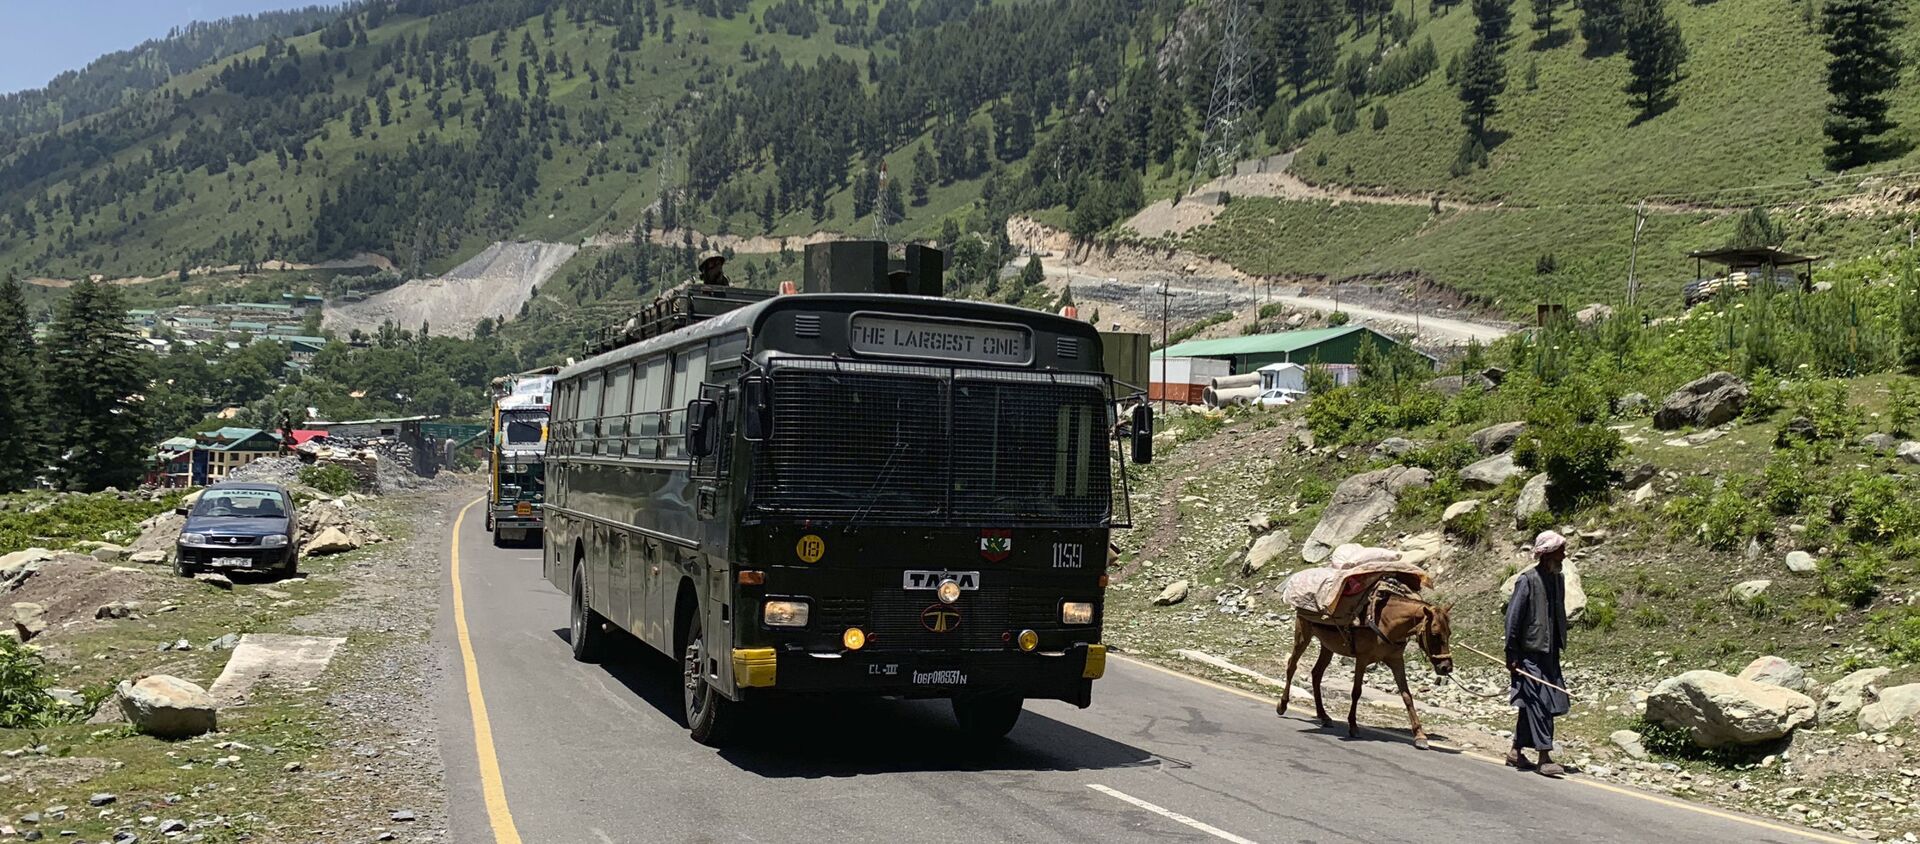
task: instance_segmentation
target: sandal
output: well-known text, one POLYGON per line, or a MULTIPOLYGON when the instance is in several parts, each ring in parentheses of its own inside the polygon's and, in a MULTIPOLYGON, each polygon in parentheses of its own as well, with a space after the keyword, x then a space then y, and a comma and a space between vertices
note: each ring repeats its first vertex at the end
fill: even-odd
POLYGON ((1528 770, 1532 770, 1537 766, 1517 750, 1510 750, 1505 757, 1505 764, 1509 767, 1524 771, 1528 770))
POLYGON ((1566 774, 1566 770, 1561 764, 1549 762, 1538 766, 1537 773, 1550 778, 1561 778, 1566 774))

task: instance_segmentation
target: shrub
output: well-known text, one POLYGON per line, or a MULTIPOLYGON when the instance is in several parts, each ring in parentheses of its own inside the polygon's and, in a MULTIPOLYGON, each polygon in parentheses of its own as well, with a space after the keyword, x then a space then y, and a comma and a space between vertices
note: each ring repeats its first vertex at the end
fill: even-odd
POLYGON ((1912 493, 1896 475, 1861 473, 1855 474, 1836 504, 1843 508, 1849 535, 1858 542, 1873 542, 1912 537, 1920 528, 1920 511, 1913 502, 1912 493))
POLYGON ((1516 446, 1516 460, 1529 468, 1546 472, 1550 480, 1549 503, 1555 511, 1564 512, 1603 496, 1611 481, 1611 465, 1624 446, 1617 432, 1600 425, 1563 422, 1545 427, 1530 426, 1528 435, 1516 446))
POLYGON ((1853 608, 1864 608, 1878 595, 1885 568, 1883 559, 1875 552, 1864 549, 1855 549, 1842 556, 1837 556, 1822 568, 1820 576, 1821 593, 1831 599, 1853 608))
POLYGON ((1769 371, 1763 369, 1754 373, 1749 382, 1749 397, 1741 412, 1741 419, 1749 421, 1761 421, 1771 417, 1786 405, 1782 381, 1772 375, 1769 371))
POLYGON ((1896 378, 1889 386, 1887 417, 1891 433, 1902 436, 1911 436, 1915 429, 1915 422, 1920 419, 1920 390, 1916 390, 1913 380, 1906 378, 1896 378))
POLYGON ((355 491, 359 488, 359 479, 350 471, 340 465, 331 464, 323 466, 311 466, 300 469, 298 473, 299 482, 328 495, 339 497, 355 491))
POLYGON ((45 692, 49 682, 45 672, 44 660, 39 654, 10 638, 0 637, 0 728, 13 729, 44 726, 57 720, 60 708, 45 692))
POLYGON ((1343 311, 1334 311, 1328 315, 1327 320, 1328 325, 1332 327, 1337 327, 1347 325, 1350 319, 1350 315, 1343 311))
POLYGON ((1875 613, 1870 620, 1870 634, 1874 641, 1887 650, 1890 655, 1902 661, 1920 661, 1920 607, 1905 606, 1875 613))
POLYGON ((1480 455, 1470 443, 1462 440, 1441 441, 1407 455, 1403 460, 1406 464, 1425 468, 1436 473, 1445 473, 1455 471, 1479 459, 1480 455))
POLYGON ((1295 494, 1303 505, 1322 503, 1330 499, 1335 486, 1325 478, 1318 475, 1302 478, 1295 486, 1295 494))
POLYGON ((1802 451, 1795 449, 1778 455, 1767 463, 1762 474, 1763 497, 1769 510, 1777 515, 1790 515, 1800 512, 1810 498, 1818 492, 1817 482, 1810 477, 1807 471, 1807 459, 1802 451))
POLYGON ((1447 531, 1470 545, 1482 545, 1492 536, 1486 508, 1482 507, 1455 518, 1455 520, 1447 525, 1447 531))
POLYGON ((1772 524, 1748 489, 1749 481, 1732 477, 1722 489, 1694 493, 1676 498, 1666 509, 1678 532, 1694 531, 1700 540, 1711 547, 1723 550, 1739 547, 1747 540, 1765 533, 1772 524))

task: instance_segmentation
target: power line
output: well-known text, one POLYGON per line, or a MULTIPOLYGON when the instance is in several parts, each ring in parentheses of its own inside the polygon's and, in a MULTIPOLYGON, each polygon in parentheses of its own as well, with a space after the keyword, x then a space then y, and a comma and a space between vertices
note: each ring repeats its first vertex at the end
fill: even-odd
POLYGON ((1206 178, 1211 178, 1223 168, 1232 168, 1237 164, 1247 134, 1245 125, 1250 116, 1251 77, 1256 59, 1251 55, 1247 41, 1252 24, 1250 11, 1244 0, 1223 0, 1224 7, 1219 22, 1218 59, 1206 124, 1206 131, 1189 185, 1189 191, 1206 178))

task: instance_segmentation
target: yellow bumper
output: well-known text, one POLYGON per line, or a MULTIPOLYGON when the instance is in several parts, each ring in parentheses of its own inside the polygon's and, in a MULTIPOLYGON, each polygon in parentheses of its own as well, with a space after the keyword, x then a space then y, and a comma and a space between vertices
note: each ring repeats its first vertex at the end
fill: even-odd
POLYGON ((732 654, 732 661, 735 684, 737 688, 771 687, 775 685, 777 661, 775 649, 771 648, 751 648, 749 649, 733 649, 732 654))
POLYGON ((1106 663, 1107 650, 1105 644, 1092 644, 1087 647, 1086 663, 1083 672, 1083 679, 1099 679, 1103 677, 1106 663))

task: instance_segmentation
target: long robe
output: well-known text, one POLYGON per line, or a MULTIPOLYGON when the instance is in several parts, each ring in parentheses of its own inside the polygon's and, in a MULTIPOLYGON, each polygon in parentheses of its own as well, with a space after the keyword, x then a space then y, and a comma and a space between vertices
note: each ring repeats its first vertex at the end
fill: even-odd
MULTIPOLYGON (((1560 663, 1561 651, 1565 645, 1567 628, 1564 581, 1559 572, 1547 573, 1536 566, 1521 573, 1506 612, 1506 658, 1525 671, 1561 687, 1565 686, 1560 663)), ((1569 711, 1570 702, 1563 692, 1516 674, 1511 679, 1509 700, 1518 709, 1514 745, 1549 751, 1553 746, 1553 718, 1569 711)))

